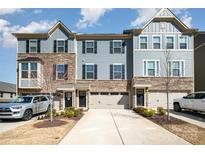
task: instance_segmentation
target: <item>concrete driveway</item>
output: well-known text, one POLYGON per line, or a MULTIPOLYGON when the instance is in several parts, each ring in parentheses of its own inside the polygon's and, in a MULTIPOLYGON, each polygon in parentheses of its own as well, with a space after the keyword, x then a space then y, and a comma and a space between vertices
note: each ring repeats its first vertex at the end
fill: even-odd
POLYGON ((130 110, 111 110, 95 109, 97 110, 91 109, 86 114, 76 125, 59 144, 110 144, 114 145, 115 144, 119 145, 132 144, 143 144, 147 145, 160 144, 158 145, 165 144, 171 145, 184 144, 189 144, 189 143, 159 126, 146 119, 130 110))
POLYGON ((37 120, 37 116, 34 117, 30 120, 29 121, 15 120, 2 120, 4 121, 0 120, 0 133, 13 129, 15 129, 17 127, 21 126, 30 122, 32 122, 36 120, 37 120))

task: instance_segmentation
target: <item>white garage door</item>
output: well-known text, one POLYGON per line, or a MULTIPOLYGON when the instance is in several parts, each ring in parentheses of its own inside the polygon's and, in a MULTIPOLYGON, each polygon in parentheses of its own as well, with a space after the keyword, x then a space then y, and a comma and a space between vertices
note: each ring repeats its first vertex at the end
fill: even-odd
POLYGON ((90 94, 89 103, 89 108, 94 109, 128 109, 129 107, 129 97, 128 93, 108 93, 104 92, 102 93, 92 93, 90 94))

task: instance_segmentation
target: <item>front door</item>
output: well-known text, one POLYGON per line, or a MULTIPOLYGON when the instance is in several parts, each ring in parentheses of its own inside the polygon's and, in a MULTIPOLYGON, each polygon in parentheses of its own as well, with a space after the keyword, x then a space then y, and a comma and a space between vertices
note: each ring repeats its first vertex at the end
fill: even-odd
POLYGON ((79 107, 86 107, 86 91, 79 91, 79 107))
POLYGON ((137 101, 137 106, 144 106, 144 89, 137 89, 136 91, 137 95, 136 93, 137 97, 136 95, 137 99, 136 98, 137 101))
POLYGON ((65 92, 65 107, 72 107, 72 92, 65 92))

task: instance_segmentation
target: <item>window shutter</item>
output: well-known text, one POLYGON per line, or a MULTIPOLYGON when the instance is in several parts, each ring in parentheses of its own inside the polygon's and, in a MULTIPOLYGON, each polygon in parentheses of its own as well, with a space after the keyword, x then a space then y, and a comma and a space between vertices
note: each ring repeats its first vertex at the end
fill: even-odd
POLYGON ((29 40, 26 40, 26 53, 29 53, 29 40))
POLYGON ((184 61, 181 61, 181 76, 185 76, 185 70, 184 67, 185 69, 184 61))
POLYGON ((56 49, 57 45, 57 41, 55 40, 54 39, 54 43, 53 50, 55 54, 57 50, 56 49))
POLYGON ((68 40, 65 40, 65 51, 67 54, 68 50, 68 40))
POLYGON ((41 40, 37 40, 37 52, 40 53, 41 45, 41 43, 40 45, 41 40))
POLYGON ((94 79, 97 79, 97 64, 95 64, 94 67, 94 79))
POLYGON ((82 79, 85 79, 85 64, 83 64, 82 67, 82 79))
POLYGON ((82 53, 85 54, 85 41, 82 41, 82 53))
POLYGON ((113 77, 113 64, 110 64, 110 78, 112 81, 113 77))
POLYGON ((124 40, 122 43, 122 54, 126 53, 125 52, 125 50, 126 44, 124 40))
POLYGON ((113 40, 111 40, 110 43, 110 54, 113 54, 113 40))
POLYGON ((64 79, 67 80, 68 80, 68 64, 65 64, 64 67, 64 79))
POLYGON ((125 79, 125 65, 123 63, 122 68, 122 79, 125 79))
POLYGON ((97 54, 97 41, 94 41, 94 53, 97 54))
POLYGON ((53 80, 56 80, 56 64, 54 64, 53 67, 53 80))

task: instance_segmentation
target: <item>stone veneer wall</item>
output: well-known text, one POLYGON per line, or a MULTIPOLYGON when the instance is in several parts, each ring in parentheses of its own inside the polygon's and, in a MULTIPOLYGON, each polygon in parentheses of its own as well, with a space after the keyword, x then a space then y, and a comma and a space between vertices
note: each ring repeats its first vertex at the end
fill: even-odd
POLYGON ((92 81, 77 80, 77 83, 89 83, 90 85, 90 91, 93 92, 128 92, 130 91, 131 81, 127 80, 92 80, 92 81))
MULTIPOLYGON (((194 82, 192 77, 184 77, 176 78, 178 77, 173 77, 171 78, 170 87, 170 91, 173 92, 193 92, 194 82)), ((165 84, 166 78, 164 77, 134 77, 132 83, 133 84, 137 82, 137 81, 141 81, 143 80, 145 84, 150 84, 153 86, 149 88, 150 93, 151 92, 165 92, 166 88, 165 84)))
MULTIPOLYGON (((31 58, 37 58, 41 59, 41 70, 44 74, 44 76, 52 78, 51 82, 52 84, 52 91, 55 92, 57 87, 66 83, 74 83, 75 81, 75 76, 76 72, 75 68, 76 62, 76 54, 74 53, 50 53, 32 54, 18 53, 17 57, 18 60, 22 59, 31 58), (53 80, 53 68, 53 64, 68 64, 68 79, 66 80, 53 80)), ((45 84, 44 85, 42 88, 43 89, 20 89, 18 86, 18 93, 48 93, 48 91, 45 84)), ((17 72, 17 79, 18 77, 19 76, 17 72)))

